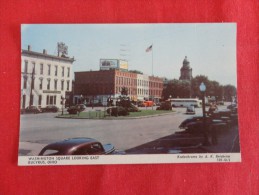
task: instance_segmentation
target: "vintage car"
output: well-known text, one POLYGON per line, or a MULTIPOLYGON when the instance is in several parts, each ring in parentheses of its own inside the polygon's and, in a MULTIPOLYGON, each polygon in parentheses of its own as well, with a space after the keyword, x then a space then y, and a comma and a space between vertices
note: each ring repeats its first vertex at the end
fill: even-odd
POLYGON ((50 106, 47 106, 43 108, 41 108, 42 110, 42 112, 58 112, 59 108, 53 105, 48 105, 50 106))
POLYGON ((76 114, 85 110, 86 108, 84 104, 77 104, 77 105, 69 107, 67 110, 68 113, 71 114, 76 114))
POLYGON ((186 109, 186 114, 195 114, 195 107, 193 106, 188 106, 186 109))
POLYGON ((39 156, 60 155, 100 155, 113 154, 117 152, 112 144, 102 144, 98 141, 92 138, 69 138, 71 139, 67 139, 58 142, 52 143, 44 147, 39 154, 39 156))
POLYGON ((228 123, 223 120, 219 119, 214 119, 208 116, 206 116, 206 120, 204 124, 203 117, 204 116, 195 116, 187 119, 182 122, 179 127, 180 129, 184 129, 186 132, 191 133, 203 133, 205 128, 209 129, 210 128, 213 126, 218 126, 216 127, 220 130, 222 130, 228 127, 228 123))

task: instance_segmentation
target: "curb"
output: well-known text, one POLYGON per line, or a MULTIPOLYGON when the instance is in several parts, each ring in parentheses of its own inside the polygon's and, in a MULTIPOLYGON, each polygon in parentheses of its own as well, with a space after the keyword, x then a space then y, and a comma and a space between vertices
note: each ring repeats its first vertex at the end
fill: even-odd
POLYGON ((174 112, 170 113, 158 114, 145 116, 135 117, 127 117, 121 118, 119 117, 115 118, 117 117, 109 118, 91 118, 75 117, 67 117, 57 116, 54 118, 67 119, 79 119, 94 120, 122 120, 135 119, 150 118, 154 117, 168 115, 175 114, 178 112, 174 112))

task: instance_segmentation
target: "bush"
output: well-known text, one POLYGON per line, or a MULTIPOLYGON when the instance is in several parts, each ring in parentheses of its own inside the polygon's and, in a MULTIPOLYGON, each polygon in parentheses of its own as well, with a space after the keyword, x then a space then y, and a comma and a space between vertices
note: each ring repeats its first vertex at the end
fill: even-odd
POLYGON ((107 113, 111 115, 112 116, 124 116, 129 115, 129 113, 125 108, 121 107, 114 107, 107 109, 107 113))

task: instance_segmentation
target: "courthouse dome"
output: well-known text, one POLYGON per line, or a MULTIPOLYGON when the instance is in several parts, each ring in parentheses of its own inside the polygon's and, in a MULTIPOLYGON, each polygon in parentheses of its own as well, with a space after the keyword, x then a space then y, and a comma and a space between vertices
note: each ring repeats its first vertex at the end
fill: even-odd
POLYGON ((183 66, 186 66, 184 67, 188 66, 189 67, 190 62, 188 60, 186 55, 185 58, 183 61, 183 66))

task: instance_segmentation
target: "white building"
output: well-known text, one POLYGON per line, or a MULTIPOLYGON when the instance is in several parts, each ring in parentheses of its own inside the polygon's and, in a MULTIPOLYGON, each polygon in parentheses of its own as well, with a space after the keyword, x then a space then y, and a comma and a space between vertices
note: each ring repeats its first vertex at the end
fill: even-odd
POLYGON ((75 60, 64 55, 60 56, 49 55, 45 49, 42 53, 32 51, 29 45, 27 50, 22 50, 21 57, 21 108, 25 108, 30 105, 32 105, 40 107, 44 107, 48 105, 55 105, 60 108, 62 107, 62 101, 62 97, 65 98, 66 92, 72 91, 72 65, 75 60))
POLYGON ((137 94, 138 100, 144 101, 142 100, 148 100, 149 98, 149 76, 147 75, 141 74, 137 74, 137 94))

